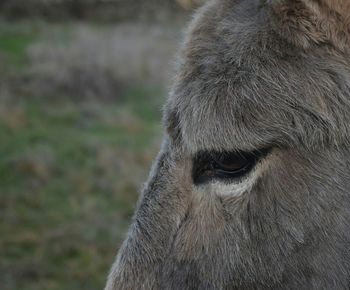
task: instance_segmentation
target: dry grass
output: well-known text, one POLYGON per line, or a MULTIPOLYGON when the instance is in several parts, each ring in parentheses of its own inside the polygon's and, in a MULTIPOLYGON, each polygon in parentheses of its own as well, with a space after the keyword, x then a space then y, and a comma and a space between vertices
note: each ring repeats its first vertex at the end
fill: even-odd
POLYGON ((49 20, 59 21, 72 19, 91 20, 102 22, 111 22, 140 19, 147 20, 156 20, 174 18, 183 14, 184 12, 175 0, 129 0, 127 1, 85 0, 1 0, 0 5, 0 13, 9 19, 38 18, 49 20))
POLYGON ((205 0, 176 0, 177 3, 182 7, 187 10, 189 10, 199 6, 205 3, 207 1, 205 0))
POLYGON ((30 89, 32 91, 40 88, 40 93, 47 96, 59 94, 75 98, 85 98, 118 99, 118 93, 123 85, 129 85, 134 83, 162 87, 169 83, 171 72, 171 63, 174 59, 174 55, 178 45, 180 36, 179 31, 172 28, 162 28, 158 26, 130 25, 122 25, 105 28, 82 25, 68 27, 62 31, 48 31, 42 41, 31 46, 28 50, 28 57, 30 65, 28 72, 30 89))

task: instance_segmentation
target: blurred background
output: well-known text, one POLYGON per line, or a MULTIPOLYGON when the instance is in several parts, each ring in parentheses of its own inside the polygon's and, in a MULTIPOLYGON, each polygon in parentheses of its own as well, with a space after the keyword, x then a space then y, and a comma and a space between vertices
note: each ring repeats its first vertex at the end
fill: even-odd
POLYGON ((103 289, 107 274, 128 227, 142 183, 146 180, 151 163, 159 149, 162 135, 161 111, 171 79, 174 57, 181 42, 183 30, 199 0, 0 0, 0 266, 0 286, 1 290, 103 289))

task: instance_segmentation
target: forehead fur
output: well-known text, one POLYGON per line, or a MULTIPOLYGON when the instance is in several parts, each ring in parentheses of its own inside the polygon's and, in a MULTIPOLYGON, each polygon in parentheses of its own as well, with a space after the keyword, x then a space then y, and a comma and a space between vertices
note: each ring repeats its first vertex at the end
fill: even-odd
MULTIPOLYGON (((205 149, 224 150, 249 150, 273 145, 290 146, 303 146, 313 148, 327 144, 340 145, 348 142, 350 131, 350 64, 348 51, 340 51, 329 43, 319 44, 310 42, 307 46, 287 38, 278 29, 270 6, 262 5, 260 1, 248 0, 246 1, 230 1, 230 7, 227 2, 214 1, 201 10, 193 22, 184 46, 177 79, 166 108, 166 121, 169 133, 177 138, 181 138, 183 143, 192 152, 205 149)), ((305 31, 292 27, 300 34, 300 38, 305 37, 305 31)))

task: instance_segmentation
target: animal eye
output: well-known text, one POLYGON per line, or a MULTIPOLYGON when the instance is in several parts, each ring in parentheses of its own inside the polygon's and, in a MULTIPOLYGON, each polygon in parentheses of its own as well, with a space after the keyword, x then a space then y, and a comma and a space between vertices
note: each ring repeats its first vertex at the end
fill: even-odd
POLYGON ((192 175, 195 184, 205 183, 213 179, 223 179, 227 181, 238 179, 249 173, 260 159, 267 154, 268 150, 258 150, 260 151, 248 152, 244 152, 240 151, 236 152, 201 152, 194 157, 192 175))
POLYGON ((249 171, 256 164, 256 159, 254 155, 250 154, 241 154, 231 153, 229 154, 222 154, 218 156, 212 156, 212 167, 214 174, 218 177, 238 177, 243 175, 249 171))

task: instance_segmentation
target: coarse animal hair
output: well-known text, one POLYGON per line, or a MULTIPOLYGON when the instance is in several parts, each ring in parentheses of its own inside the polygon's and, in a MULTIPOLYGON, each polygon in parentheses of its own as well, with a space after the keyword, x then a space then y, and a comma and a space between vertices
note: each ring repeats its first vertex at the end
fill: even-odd
POLYGON ((125 289, 324 289, 350 289, 350 27, 350 6, 347 0, 213 0, 199 10, 189 28, 181 54, 176 79, 165 108, 164 121, 166 130, 163 145, 141 197, 127 238, 120 250, 109 277, 106 290, 125 289), (196 169, 206 174, 206 159, 217 154, 240 154, 249 156, 266 149, 250 172, 241 180, 210 180, 215 175, 208 175, 209 182, 197 183, 195 177, 196 169))

